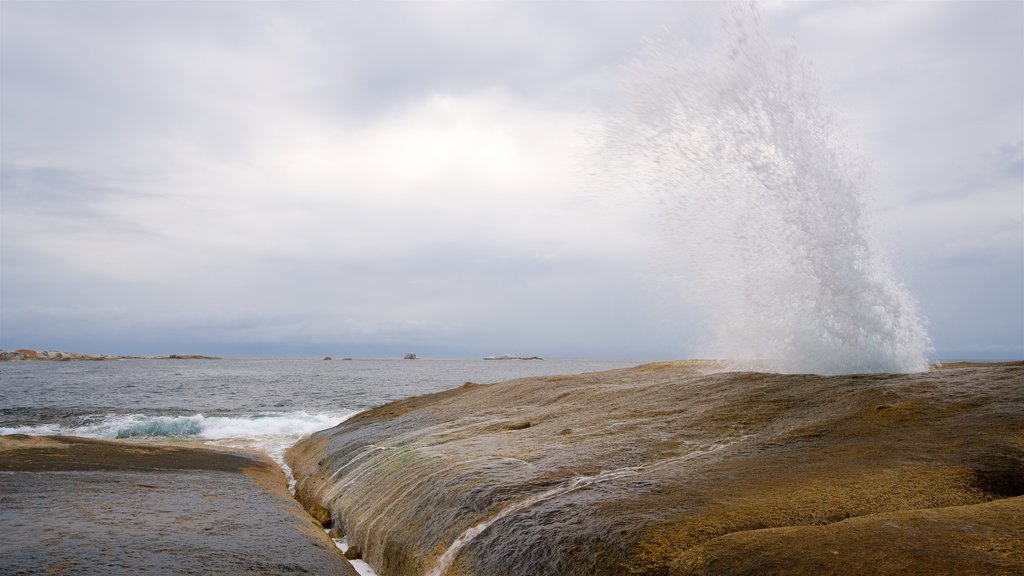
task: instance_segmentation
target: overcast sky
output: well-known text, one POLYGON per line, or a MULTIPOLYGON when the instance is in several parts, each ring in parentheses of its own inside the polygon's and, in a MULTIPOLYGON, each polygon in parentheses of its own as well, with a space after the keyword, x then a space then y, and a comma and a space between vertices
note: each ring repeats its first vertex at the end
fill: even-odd
MULTIPOLYGON (((682 40, 699 53, 718 31, 722 6, 705 2, 403 2, 4 2, 0 6, 0 209, 0 347, 128 354, 316 355, 391 356, 411 350, 425 356, 472 357, 499 353, 673 359, 701 353, 701 310, 676 294, 662 255, 672 250, 648 195, 613 182, 599 158, 607 122, 624 105, 623 72, 654 38, 682 40)), ((795 45, 819 78, 825 101, 841 115, 853 150, 870 165, 872 233, 926 316, 937 359, 1024 357, 1024 2, 769 2, 762 6, 770 33, 795 45)))

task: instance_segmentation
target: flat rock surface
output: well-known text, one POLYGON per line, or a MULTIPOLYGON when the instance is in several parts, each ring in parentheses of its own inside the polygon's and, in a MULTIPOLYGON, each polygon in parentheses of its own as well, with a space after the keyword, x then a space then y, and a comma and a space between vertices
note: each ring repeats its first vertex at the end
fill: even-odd
POLYGON ((914 375, 812 376, 723 371, 716 363, 692 361, 651 364, 629 369, 573 376, 531 378, 491 385, 474 385, 386 404, 301 441, 285 455, 298 481, 297 497, 309 508, 326 510, 382 576, 500 575, 867 574, 1024 574, 1024 363, 963 364, 914 375))
POLYGON ((2 574, 283 574, 303 573, 352 576, 356 575, 321 529, 288 494, 282 472, 272 463, 254 454, 183 446, 147 444, 64 437, 0 436, 0 570, 2 574))

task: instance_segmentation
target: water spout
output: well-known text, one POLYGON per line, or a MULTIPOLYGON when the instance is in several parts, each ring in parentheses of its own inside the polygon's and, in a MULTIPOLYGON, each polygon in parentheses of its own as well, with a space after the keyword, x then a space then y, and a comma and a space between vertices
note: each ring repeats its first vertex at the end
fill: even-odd
POLYGON ((612 149, 645 179, 642 185, 656 197, 672 231, 672 247, 685 274, 685 295, 706 314, 715 341, 707 352, 728 359, 767 359, 775 370, 791 373, 917 372, 926 370, 930 341, 910 296, 870 240, 865 216, 866 172, 852 157, 834 115, 822 101, 811 70, 792 46, 781 46, 768 35, 756 8, 735 10, 726 24, 719 49, 709 54, 697 54, 666 42, 654 44, 633 70, 630 110, 612 124, 612 149))

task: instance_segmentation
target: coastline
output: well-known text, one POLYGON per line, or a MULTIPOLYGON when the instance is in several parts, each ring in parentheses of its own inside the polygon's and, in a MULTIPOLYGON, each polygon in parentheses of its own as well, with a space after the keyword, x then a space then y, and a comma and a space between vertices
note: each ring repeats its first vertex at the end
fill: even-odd
POLYGON ((14 574, 78 572, 95 573, 139 573, 172 571, 181 574, 236 573, 276 574, 301 572, 342 576, 359 576, 314 520, 291 497, 282 471, 267 457, 253 452, 186 445, 57 436, 0 435, 0 526, 0 572, 14 574))
POLYGON ((763 572, 855 574, 854 566, 872 566, 871 573, 913 573, 920 564, 939 572, 1011 574, 1024 568, 1024 446, 1013 432, 1024 425, 1024 363, 948 363, 921 374, 827 376, 727 372, 715 361, 672 361, 575 375, 524 377, 493 384, 471 384, 385 403, 296 443, 285 459, 300 481, 297 497, 321 516, 314 522, 288 493, 281 469, 243 443, 142 439, 114 441, 54 436, 0 436, 0 497, 5 507, 0 523, 17 528, 0 535, 0 572, 103 571, 113 557, 142 573, 174 564, 176 573, 205 573, 195 565, 217 559, 219 572, 285 573, 304 570, 331 574, 309 563, 343 540, 383 574, 504 576, 544 573, 601 575, 763 572), (264 543, 243 554, 239 542, 262 538, 264 543), (433 541, 417 551, 417 538, 433 541), (289 542, 270 558, 264 553, 289 542), (42 527, 21 525, 42 518, 42 527))

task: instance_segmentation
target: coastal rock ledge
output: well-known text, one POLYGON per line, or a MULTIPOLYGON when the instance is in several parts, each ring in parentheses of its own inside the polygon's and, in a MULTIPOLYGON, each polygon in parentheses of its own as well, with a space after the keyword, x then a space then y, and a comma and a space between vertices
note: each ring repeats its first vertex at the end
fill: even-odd
POLYGON ((577 376, 527 378, 493 385, 473 385, 399 401, 371 410, 298 442, 285 456, 297 479, 297 496, 305 506, 329 509, 335 525, 381 575, 498 575, 867 574, 1022 574, 1024 563, 1024 363, 954 366, 914 375, 819 376, 721 372, 710 362, 661 363, 577 376))

